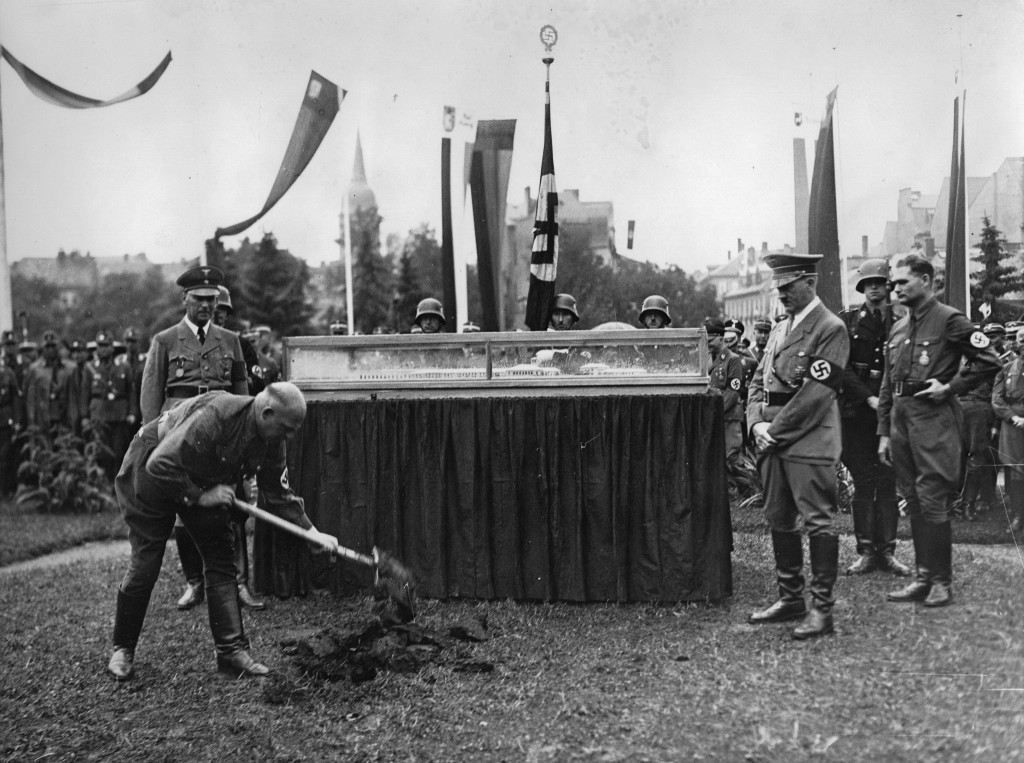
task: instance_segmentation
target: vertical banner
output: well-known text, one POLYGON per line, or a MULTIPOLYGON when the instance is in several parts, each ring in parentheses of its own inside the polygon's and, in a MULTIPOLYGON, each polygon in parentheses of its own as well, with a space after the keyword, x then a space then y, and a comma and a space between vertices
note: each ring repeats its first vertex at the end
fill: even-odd
POLYGON ((839 252, 834 151, 833 109, 838 88, 828 93, 826 110, 817 141, 809 206, 808 248, 810 254, 822 254, 823 258, 818 264, 818 280, 817 293, 827 308, 837 313, 843 309, 842 271, 839 252))
POLYGON ((442 284, 442 302, 447 315, 451 317, 453 324, 453 330, 457 331, 462 324, 458 320, 459 312, 456 290, 452 212, 451 181, 451 138, 444 136, 441 140, 441 270, 442 284))
MULTIPOLYGON (((557 219, 558 199, 553 158, 553 147, 550 116, 550 65, 553 59, 542 59, 547 67, 545 86, 545 133, 534 227, 530 271, 530 279, 525 320, 527 326, 533 331, 544 331, 548 326, 555 292, 558 258, 558 228, 557 219)), ((631 220, 628 227, 630 246, 632 241, 633 225, 631 220)))
POLYGON ((476 238, 478 271, 483 308, 482 327, 484 331, 505 331, 504 296, 501 281, 503 259, 509 256, 505 226, 505 216, 516 120, 479 120, 471 160, 470 182, 476 238))
POLYGON ((635 222, 634 220, 629 220, 628 222, 627 245, 627 249, 633 249, 635 222))
POLYGON ((950 306, 960 310, 970 317, 968 291, 966 231, 965 220, 966 215, 965 166, 963 151, 963 115, 960 105, 960 98, 956 97, 954 103, 953 144, 949 185, 944 292, 943 301, 950 306))

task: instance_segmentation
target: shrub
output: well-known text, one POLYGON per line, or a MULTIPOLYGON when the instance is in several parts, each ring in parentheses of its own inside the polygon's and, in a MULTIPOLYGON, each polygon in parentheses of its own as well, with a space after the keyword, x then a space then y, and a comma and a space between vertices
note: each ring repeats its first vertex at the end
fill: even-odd
POLYGON ((23 509, 30 508, 43 513, 93 513, 116 509, 111 482, 97 461, 98 456, 110 451, 99 439, 97 430, 87 426, 83 437, 78 437, 66 428, 60 427, 53 438, 39 427, 33 426, 28 428, 19 438, 24 459, 18 471, 18 490, 15 498, 17 506, 23 509))

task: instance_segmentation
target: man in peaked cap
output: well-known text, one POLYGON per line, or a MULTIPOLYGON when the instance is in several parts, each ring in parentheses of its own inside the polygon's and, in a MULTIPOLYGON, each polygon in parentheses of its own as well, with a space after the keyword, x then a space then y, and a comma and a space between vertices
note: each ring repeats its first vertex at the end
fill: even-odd
POLYGON ((60 343, 56 332, 49 330, 44 332, 42 357, 31 365, 25 375, 24 384, 26 403, 26 422, 28 426, 36 426, 50 435, 55 435, 60 426, 70 426, 68 415, 68 404, 69 382, 73 369, 73 364, 62 359, 60 355, 60 343))
POLYGON ((89 360, 89 355, 84 342, 76 339, 72 341, 69 347, 70 359, 74 366, 69 383, 68 406, 68 416, 75 435, 81 437, 84 433, 85 424, 89 422, 93 379, 93 370, 89 360))
MULTIPOLYGON (((151 342, 143 373, 140 405, 143 426, 186 400, 214 390, 224 390, 240 395, 248 395, 246 367, 238 335, 215 325, 212 319, 220 293, 219 288, 223 280, 223 273, 215 267, 202 266, 188 270, 176 280, 181 289, 185 315, 179 323, 155 335, 151 342)), ((179 609, 190 609, 205 599, 201 561, 193 543, 181 542, 178 547, 183 569, 192 571, 184 593, 178 602, 179 609)), ((182 538, 186 530, 182 528, 174 534, 182 538)))
POLYGON ((725 322, 716 318, 709 318, 704 321, 711 361, 709 372, 709 383, 708 388, 718 390, 723 397, 727 467, 729 473, 731 486, 739 489, 740 485, 736 480, 738 463, 742 446, 742 426, 743 410, 742 395, 744 372, 742 361, 727 345, 725 336, 727 332, 725 322))
POLYGON ((774 604, 749 616, 750 623, 772 623, 803 618, 791 635, 799 641, 833 632, 833 591, 838 569, 838 538, 832 522, 838 503, 837 468, 841 452, 840 417, 837 399, 849 353, 849 339, 843 322, 826 308, 816 293, 818 255, 769 254, 763 260, 772 271, 771 286, 775 289, 788 317, 773 327, 764 355, 757 368, 750 388, 747 416, 762 478, 765 510, 771 529, 779 596, 774 604), (801 524, 807 528, 811 567, 811 609, 805 606, 801 524))
POLYGON ((113 336, 108 332, 102 331, 96 335, 96 361, 92 368, 92 380, 89 413, 90 419, 104 445, 110 450, 98 460, 112 481, 116 475, 126 452, 131 438, 131 429, 138 419, 140 414, 134 403, 133 382, 131 370, 126 364, 118 364, 114 362, 113 336))
POLYGON ((139 412, 139 418, 129 427, 132 435, 141 427, 141 392, 145 363, 145 354, 140 351, 140 339, 139 332, 134 327, 128 326, 123 333, 122 340, 126 348, 124 362, 130 370, 133 384, 132 389, 133 398, 132 407, 139 412))
POLYGON ((884 259, 868 259, 861 264, 855 289, 864 295, 864 304, 842 311, 839 316, 846 326, 850 339, 850 357, 845 371, 840 405, 842 417, 842 459, 853 479, 854 489, 852 512, 858 559, 846 569, 846 574, 863 574, 884 569, 900 576, 910 575, 910 568, 895 558, 899 514, 894 473, 890 467, 881 463, 878 457, 877 408, 884 367, 884 351, 888 334, 896 319, 889 299, 888 264, 884 259))
POLYGON ((751 352, 759 363, 763 355, 773 324, 771 319, 762 317, 757 319, 754 323, 753 327, 754 335, 754 343, 751 352))

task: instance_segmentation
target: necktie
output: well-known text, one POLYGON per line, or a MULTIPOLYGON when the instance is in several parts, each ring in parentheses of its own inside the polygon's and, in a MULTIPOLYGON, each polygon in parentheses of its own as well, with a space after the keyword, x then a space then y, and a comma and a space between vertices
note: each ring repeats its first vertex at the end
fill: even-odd
POLYGON ((199 327, 197 333, 198 339, 201 345, 204 344, 206 335, 203 327, 199 327))

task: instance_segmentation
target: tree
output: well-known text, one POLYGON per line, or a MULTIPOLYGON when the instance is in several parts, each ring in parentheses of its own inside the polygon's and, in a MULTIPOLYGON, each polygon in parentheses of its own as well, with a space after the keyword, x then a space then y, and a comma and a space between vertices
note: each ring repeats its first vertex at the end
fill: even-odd
POLYGON ((237 316, 251 321, 253 325, 266 324, 280 336, 308 335, 311 331, 310 320, 314 312, 306 297, 310 276, 308 265, 284 249, 280 249, 272 233, 266 232, 253 255, 240 262, 240 280, 237 297, 233 290, 232 298, 237 316))
POLYGON ((376 328, 388 326, 392 308, 392 284, 394 280, 390 263, 381 255, 380 234, 381 219, 376 206, 359 207, 352 216, 350 223, 353 257, 353 296, 356 331, 366 334, 373 333, 376 328))
POLYGON ((987 320, 1001 322, 1015 319, 1021 310, 998 299, 1009 293, 1015 293, 1024 290, 1024 278, 1017 267, 1005 263, 1010 256, 1005 247, 1005 242, 1000 231, 993 226, 987 215, 983 219, 983 228, 979 254, 970 259, 983 265, 981 269, 971 274, 971 295, 972 305, 975 309, 987 301, 992 311, 987 320))
MULTIPOLYGON (((401 249, 398 262, 398 270, 392 322, 393 327, 400 331, 407 331, 413 320, 418 302, 427 296, 441 299, 443 288, 441 281, 441 250, 433 229, 425 223, 410 231, 401 249)), ((454 305, 443 305, 449 322, 455 319, 454 305)))

